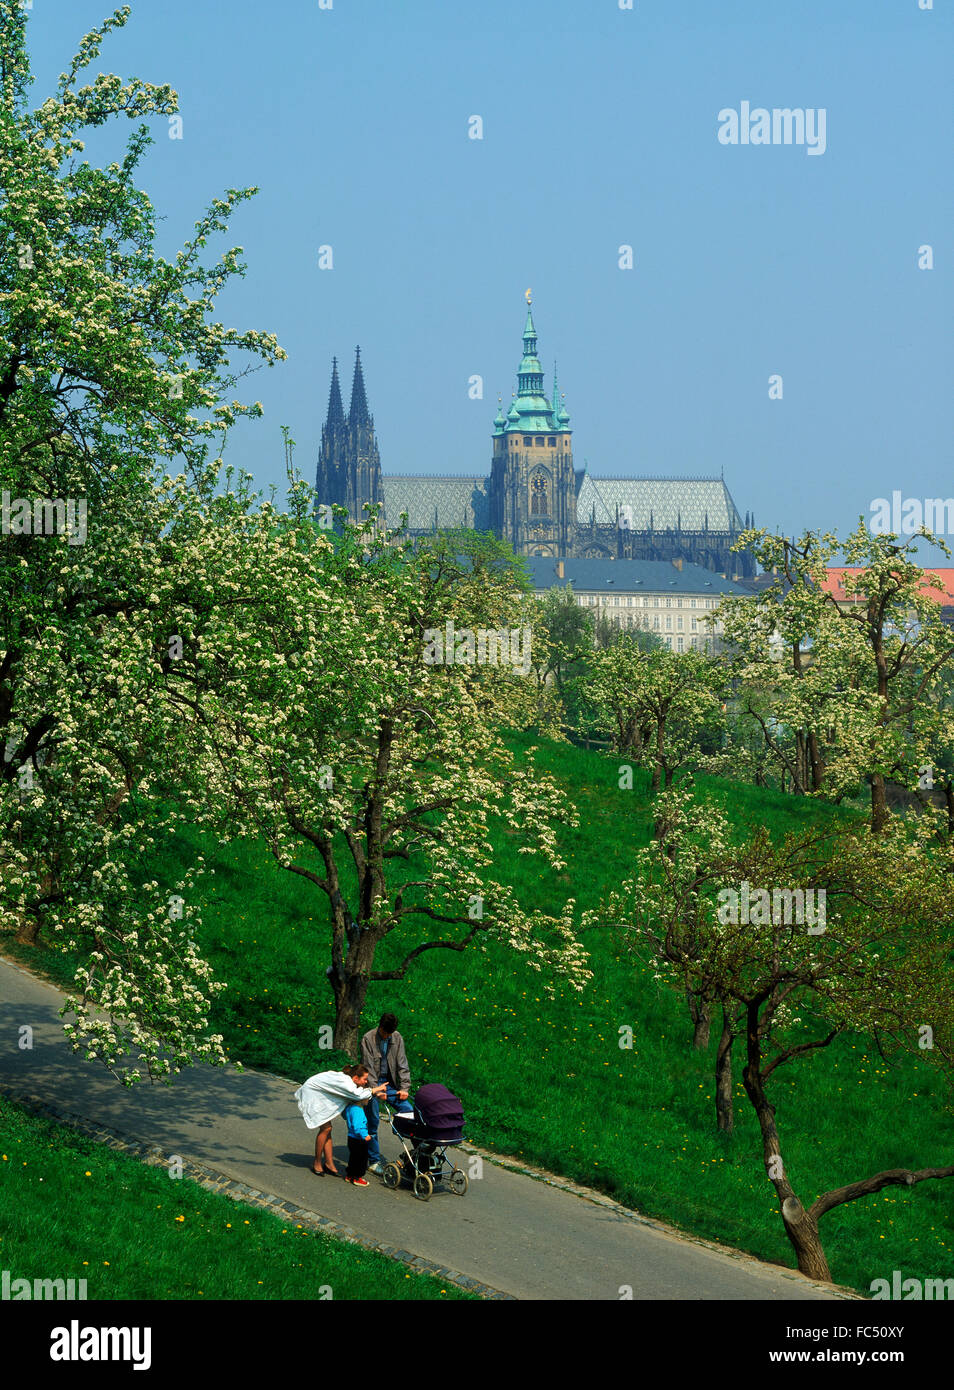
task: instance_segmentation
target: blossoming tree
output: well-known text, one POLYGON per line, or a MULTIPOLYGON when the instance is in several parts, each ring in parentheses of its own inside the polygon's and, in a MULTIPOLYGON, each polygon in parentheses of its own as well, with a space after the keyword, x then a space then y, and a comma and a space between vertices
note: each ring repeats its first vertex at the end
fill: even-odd
POLYGON ((778 1069, 790 1069, 847 1035, 907 1050, 924 1065, 937 1067, 948 1084, 954 1079, 954 971, 951 964, 950 889, 951 847, 930 845, 930 819, 908 827, 895 819, 875 838, 850 826, 793 835, 775 844, 763 830, 741 839, 718 808, 698 802, 681 786, 662 795, 658 838, 644 851, 636 874, 610 895, 600 912, 584 914, 584 926, 606 921, 626 924, 634 950, 652 965, 661 983, 723 1006, 723 1028, 717 1053, 716 1109, 720 1128, 731 1127, 731 1054, 736 1037, 744 1038, 743 1085, 759 1125, 765 1174, 776 1192, 783 1225, 802 1273, 824 1281, 831 1278, 819 1230, 820 1218, 835 1207, 863 1199, 890 1185, 909 1187, 926 1180, 954 1177, 954 1166, 939 1154, 934 1165, 915 1169, 913 1152, 898 1165, 824 1190, 808 1203, 795 1190, 799 1175, 784 1162, 782 1133, 805 1121, 789 1095, 782 1104, 771 1097, 778 1069), (737 893, 745 882, 760 910, 726 912, 720 894, 737 893), (797 892, 825 890, 824 912, 798 913, 797 892))
POLYGON ((940 581, 926 577, 915 556, 918 537, 947 550, 944 542, 923 528, 908 541, 891 534, 871 536, 862 524, 841 544, 833 534, 806 533, 798 542, 757 531, 739 537, 775 580, 754 598, 726 599, 719 608, 726 639, 735 649, 733 673, 741 685, 740 704, 761 727, 770 752, 789 773, 796 793, 819 792, 837 799, 870 781, 872 833, 881 833, 888 821, 886 783, 890 777, 914 788, 934 746, 950 739, 951 715, 943 700, 944 677, 954 663, 954 641, 939 612, 940 581), (845 576, 845 594, 838 597, 827 583, 828 569, 840 552, 843 563, 857 573, 845 576), (780 729, 794 734, 794 747, 778 734, 780 729))
POLYGON ((292 511, 277 523, 272 539, 289 557, 283 591, 217 638, 216 769, 209 774, 212 797, 221 807, 223 824, 265 838, 277 863, 314 886, 328 908, 316 935, 316 980, 334 994, 334 1046, 355 1055, 362 1008, 371 981, 400 979, 423 953, 435 950, 461 951, 491 933, 552 980, 558 974, 580 989, 590 972, 573 930, 573 902, 556 918, 523 904, 501 873, 493 832, 511 837, 517 853, 536 857, 542 874, 561 869, 555 828, 574 816, 552 779, 520 763, 504 741, 504 730, 534 723, 538 711, 534 683, 512 659, 513 645, 526 606, 508 571, 453 552, 440 542, 412 542, 373 526, 342 523, 332 535, 292 511), (496 662, 479 658, 496 634, 496 662), (386 941, 388 963, 377 960, 386 941))
POLYGON ((136 1047, 151 1074, 165 1074, 191 1055, 222 1061, 220 1039, 208 1037, 209 969, 194 949, 188 927, 188 885, 137 881, 135 866, 150 850, 172 817, 197 803, 182 713, 168 691, 194 683, 195 653, 181 647, 192 614, 228 581, 217 562, 217 533, 237 525, 246 503, 214 495, 223 434, 239 416, 261 414, 259 405, 224 400, 239 380, 230 355, 239 350, 270 364, 283 355, 271 335, 226 329, 211 319, 217 293, 242 267, 236 249, 207 270, 201 250, 251 190, 231 190, 202 216, 185 248, 170 262, 155 253, 155 214, 134 178, 149 141, 147 119, 177 110, 173 90, 102 74, 81 85, 108 32, 127 23, 125 7, 86 37, 51 97, 31 109, 25 9, 15 0, 0 0, 0 241, 0 489, 5 494, 0 563, 0 925, 32 941, 42 932, 83 956, 72 1000, 74 1040, 129 1079, 142 1071, 129 1057, 136 1047), (139 121, 121 159, 103 169, 81 161, 83 131, 122 115, 139 121))

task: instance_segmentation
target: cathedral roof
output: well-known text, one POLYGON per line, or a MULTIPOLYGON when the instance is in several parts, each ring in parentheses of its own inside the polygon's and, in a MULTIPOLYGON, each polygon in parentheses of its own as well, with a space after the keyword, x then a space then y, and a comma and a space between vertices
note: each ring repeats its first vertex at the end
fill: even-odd
POLYGON ((389 526, 396 527, 402 512, 408 512, 408 526, 410 530, 448 529, 462 527, 483 531, 490 530, 489 481, 487 477, 463 476, 425 476, 386 474, 382 478, 386 518, 389 526))
POLYGON ((595 478, 587 472, 580 481, 577 499, 577 523, 588 526, 595 515, 596 525, 616 525, 618 514, 626 518, 633 531, 680 529, 687 531, 740 531, 743 525, 741 517, 722 478, 595 478))

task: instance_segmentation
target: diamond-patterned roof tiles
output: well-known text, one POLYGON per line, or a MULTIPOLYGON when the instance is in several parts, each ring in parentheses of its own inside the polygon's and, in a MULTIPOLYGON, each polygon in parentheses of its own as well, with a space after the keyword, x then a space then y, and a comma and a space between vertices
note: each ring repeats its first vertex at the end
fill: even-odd
POLYGON ((675 529, 679 523, 684 530, 701 531, 706 524, 711 531, 742 530, 743 521, 722 479, 716 478, 595 478, 587 473, 582 480, 577 499, 577 523, 588 526, 594 513, 597 524, 616 524, 617 507, 630 509, 629 519, 632 530, 643 531, 649 530, 651 513, 655 530, 675 529))
POLYGON ((444 529, 463 527, 484 531, 490 530, 488 478, 468 476, 422 476, 387 474, 382 477, 387 524, 396 527, 402 512, 408 512, 408 529, 427 530, 433 527, 444 529))

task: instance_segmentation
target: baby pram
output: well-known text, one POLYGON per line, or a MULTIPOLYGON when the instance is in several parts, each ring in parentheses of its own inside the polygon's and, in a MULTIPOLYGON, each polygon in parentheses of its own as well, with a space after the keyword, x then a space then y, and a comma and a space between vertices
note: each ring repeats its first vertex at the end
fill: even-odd
POLYGON ((403 1150, 403 1159, 387 1163, 381 1179, 386 1187, 397 1188, 403 1180, 412 1184, 415 1196, 425 1201, 433 1194, 435 1184, 446 1182, 455 1195, 465 1195, 469 1185, 466 1173, 446 1157, 446 1149, 460 1143, 463 1138, 464 1115, 460 1100, 443 1085, 430 1083, 419 1088, 415 1096, 413 1114, 396 1112, 384 1102, 380 1106, 403 1150))

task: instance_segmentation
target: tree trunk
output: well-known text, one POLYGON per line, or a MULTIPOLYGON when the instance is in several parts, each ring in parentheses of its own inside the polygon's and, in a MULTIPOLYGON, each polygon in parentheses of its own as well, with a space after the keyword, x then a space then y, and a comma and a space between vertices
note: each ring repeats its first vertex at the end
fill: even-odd
POLYGON ((831 1275, 819 1236, 817 1221, 807 1212, 794 1194, 783 1200, 781 1208, 782 1219, 787 1233, 796 1253, 798 1268, 800 1272, 810 1278, 825 1282, 831 1282, 831 1275))
POLYGON ((659 717, 656 723, 656 746, 652 780, 652 791, 656 794, 660 789, 662 781, 664 758, 665 726, 666 722, 665 717, 659 717))
MULTIPOLYGON (((878 608, 876 599, 872 596, 869 600, 869 627, 872 632, 872 647, 878 674, 878 693, 881 705, 880 727, 885 730, 889 724, 888 673, 883 644, 883 615, 878 608)), ((872 810, 871 833, 877 835, 883 831, 889 820, 884 774, 876 771, 872 776, 872 810)), ((872 754, 876 752, 877 742, 874 738, 871 742, 872 754)))
POLYGON ((347 1054, 352 1061, 358 1061, 361 1018, 369 982, 367 977, 359 974, 346 974, 343 980, 330 979, 335 1001, 335 1021, 333 1037, 334 1048, 347 1054))
POLYGON ((885 782, 884 775, 879 772, 872 774, 871 784, 872 804, 871 833, 876 835, 881 833, 887 825, 889 818, 889 812, 887 804, 885 782))
POLYGON ((780 1204, 780 1212, 786 1233, 795 1252, 799 1271, 810 1278, 830 1282, 831 1276, 819 1237, 817 1219, 805 1211, 785 1173, 773 1108, 765 1095, 761 1070, 761 1051, 759 1033, 759 1009, 757 1003, 750 1003, 747 1010, 746 1033, 747 1062, 743 1072, 743 1084, 758 1118, 763 1141, 763 1153, 767 1176, 775 1188, 780 1204))
POLYGON ((17 943, 36 946, 40 928, 39 919, 29 914, 23 914, 20 919, 20 923, 16 938, 17 943))
POLYGON ((690 1016, 694 1025, 693 1040, 693 1048, 699 1050, 706 1050, 709 1044, 710 1022, 710 1006, 707 1000, 700 1000, 692 991, 687 990, 687 1000, 690 1016))
POLYGON ((370 928, 352 920, 347 930, 348 948, 342 961, 328 970, 328 977, 335 1001, 335 1022, 332 1045, 337 1049, 347 1053, 352 1062, 360 1061, 359 1044, 361 1028, 361 1018, 372 973, 378 939, 370 928))
POLYGON ((807 782, 807 759, 804 736, 801 731, 796 731, 796 758, 797 780, 799 792, 803 792, 807 782))
POLYGON ((723 1023, 717 1051, 715 1101, 718 1129, 728 1133, 732 1132, 734 1125, 734 1112, 732 1091, 733 1079, 732 1046, 735 1035, 726 1009, 723 1005, 723 1023))

